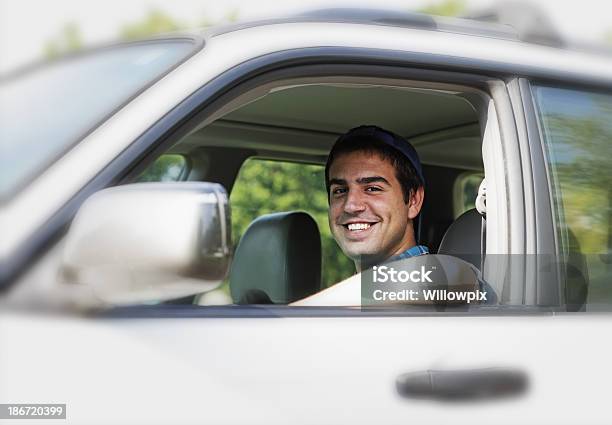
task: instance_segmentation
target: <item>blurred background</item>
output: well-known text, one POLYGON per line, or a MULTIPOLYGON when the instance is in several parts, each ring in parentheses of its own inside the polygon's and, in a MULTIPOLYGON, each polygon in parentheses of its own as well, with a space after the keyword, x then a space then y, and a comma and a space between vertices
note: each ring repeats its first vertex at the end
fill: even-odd
POLYGON ((158 33, 270 17, 281 17, 313 9, 334 7, 381 8, 403 11, 414 11, 445 16, 474 17, 480 19, 536 28, 547 36, 552 35, 563 40, 563 45, 600 50, 612 50, 612 3, 608 0, 561 1, 553 0, 514 1, 468 0, 340 0, 331 1, 311 0, 258 1, 236 0, 215 1, 211 0, 144 0, 104 1, 56 0, 49 2, 38 0, 0 0, 0 75, 33 62, 56 57, 62 54, 109 41, 138 38, 158 33))

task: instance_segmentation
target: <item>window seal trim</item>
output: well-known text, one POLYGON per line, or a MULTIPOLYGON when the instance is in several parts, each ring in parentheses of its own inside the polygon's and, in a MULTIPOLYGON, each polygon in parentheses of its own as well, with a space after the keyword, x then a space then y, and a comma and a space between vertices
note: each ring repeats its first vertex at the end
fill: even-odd
POLYGON ((374 317, 439 317, 510 316, 552 316, 561 311, 552 307, 504 305, 488 306, 470 306, 468 310, 463 307, 449 307, 442 311, 432 307, 415 306, 380 308, 304 306, 274 305, 240 305, 208 306, 164 304, 151 306, 132 306, 116 307, 90 314, 96 318, 115 319, 134 319, 151 318, 164 319, 189 318, 239 318, 243 319, 280 318, 294 318, 359 317, 363 318, 374 317))
MULTIPOLYGON (((533 212, 535 217, 538 254, 562 255, 557 234, 557 219, 554 213, 555 209, 550 163, 541 124, 537 113, 538 109, 530 80, 521 78, 518 82, 521 99, 523 107, 528 142, 531 154, 532 178, 535 208, 533 212)), ((539 278, 536 290, 536 300, 538 304, 565 305, 565 293, 562 286, 563 278, 563 272, 557 263, 557 277, 555 286, 546 285, 539 278)))

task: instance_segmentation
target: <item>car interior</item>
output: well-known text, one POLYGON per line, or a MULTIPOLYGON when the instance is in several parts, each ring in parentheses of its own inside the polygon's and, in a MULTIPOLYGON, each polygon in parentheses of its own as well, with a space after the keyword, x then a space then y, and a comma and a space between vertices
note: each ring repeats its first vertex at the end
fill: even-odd
MULTIPOLYGON (((415 146, 422 162, 426 181, 425 196, 418 233, 420 243, 429 247, 431 253, 458 255, 471 254, 466 260, 480 268, 481 218, 473 207, 478 186, 484 175, 481 128, 478 110, 460 89, 404 83, 354 81, 338 79, 329 81, 285 82, 258 89, 239 98, 208 119, 165 153, 184 156, 186 169, 180 179, 221 183, 228 191, 233 220, 239 206, 233 202, 242 171, 253 159, 294 164, 298 167, 315 166, 322 171, 331 146, 341 134, 358 125, 373 124, 402 135, 415 146)), ((328 253, 322 251, 322 238, 329 237, 324 209, 316 222, 306 205, 282 210, 266 209, 264 215, 255 211, 248 227, 234 234, 234 254, 227 284, 228 304, 287 304, 313 294, 334 282, 322 282, 328 253)), ((195 298, 198 304, 224 304, 212 296, 195 298)), ((302 194, 316 189, 311 187, 296 188, 302 194)), ((323 182, 317 189, 327 199, 323 182)), ((272 191, 270 198, 281 195, 272 191)))

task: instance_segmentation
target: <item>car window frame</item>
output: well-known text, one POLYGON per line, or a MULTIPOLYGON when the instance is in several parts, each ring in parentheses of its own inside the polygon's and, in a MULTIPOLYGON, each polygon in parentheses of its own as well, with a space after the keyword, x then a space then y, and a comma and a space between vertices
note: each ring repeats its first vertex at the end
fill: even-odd
MULTIPOLYGON (((520 131, 523 142, 523 149, 528 160, 523 162, 523 170, 530 175, 531 185, 528 190, 527 215, 531 218, 530 227, 532 235, 529 251, 540 256, 535 258, 536 262, 546 262, 559 253, 559 242, 555 233, 556 220, 554 213, 553 195, 551 191, 551 181, 547 155, 531 88, 533 80, 526 78, 516 78, 511 84, 511 97, 518 113, 520 112, 522 119, 519 120, 521 125, 520 131)), ((538 305, 565 305, 564 289, 562 284, 563 274, 562 268, 557 264, 554 279, 546 278, 538 274, 539 266, 531 268, 534 285, 529 288, 526 297, 531 302, 538 305)))
POLYGON ((190 304, 186 305, 170 304, 161 304, 157 305, 146 305, 113 307, 89 313, 91 317, 110 319, 153 319, 176 318, 208 318, 212 319, 223 318, 254 319, 295 318, 357 318, 380 317, 477 317, 550 316, 566 313, 564 309, 550 306, 484 305, 475 305, 468 308, 463 307, 417 306, 415 305, 369 308, 338 306, 302 306, 280 305, 239 305, 235 304, 210 306, 190 304))

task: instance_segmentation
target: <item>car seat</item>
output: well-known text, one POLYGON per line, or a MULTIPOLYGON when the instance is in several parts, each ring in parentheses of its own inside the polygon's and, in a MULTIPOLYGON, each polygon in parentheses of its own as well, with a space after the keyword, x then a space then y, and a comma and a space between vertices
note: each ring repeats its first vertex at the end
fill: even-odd
POLYGON ((237 247, 231 267, 229 278, 230 290, 233 301, 238 304, 287 304, 314 294, 321 289, 321 240, 317 224, 307 212, 292 212, 267 214, 259 217, 252 222, 243 235, 237 247))
POLYGON ((478 194, 475 200, 475 208, 468 210, 459 216, 449 227, 446 231, 440 243, 438 254, 445 254, 457 257, 473 265, 478 269, 482 269, 482 260, 484 233, 485 228, 483 219, 486 215, 486 180, 482 179, 478 189, 478 194))
POLYGON ((438 250, 438 254, 452 255, 472 264, 479 269, 481 268, 481 239, 482 217, 476 209, 470 209, 458 217, 449 227, 446 231, 443 237, 438 250))
MULTIPOLYGON (((481 268, 481 253, 482 217, 476 209, 471 209, 459 216, 448 228, 441 242, 438 254, 452 255, 470 263, 479 269, 481 268)), ((577 239, 572 231, 568 227, 567 232, 569 243, 569 254, 566 260, 559 260, 565 271, 565 303, 568 311, 584 311, 586 302, 589 282, 588 269, 585 257, 582 253, 577 239)))

